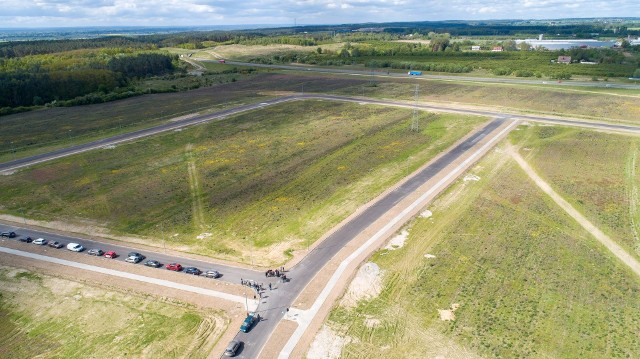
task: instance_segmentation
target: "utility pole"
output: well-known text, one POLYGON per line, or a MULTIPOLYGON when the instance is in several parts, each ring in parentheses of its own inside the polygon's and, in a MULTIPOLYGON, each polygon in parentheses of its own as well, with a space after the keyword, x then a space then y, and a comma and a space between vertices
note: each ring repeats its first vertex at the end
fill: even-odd
POLYGON ((414 93, 415 99, 415 105, 413 111, 413 117, 410 131, 420 132, 419 125, 419 120, 417 104, 418 105, 419 88, 419 84, 416 84, 415 87, 415 95, 414 93))

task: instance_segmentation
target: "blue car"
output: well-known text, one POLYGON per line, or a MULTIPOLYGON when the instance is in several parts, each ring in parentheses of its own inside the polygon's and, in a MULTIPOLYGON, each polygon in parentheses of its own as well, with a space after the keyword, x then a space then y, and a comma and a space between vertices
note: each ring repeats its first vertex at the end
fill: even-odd
POLYGON ((254 324, 261 319, 258 313, 251 312, 245 319, 240 328, 241 331, 245 333, 249 332, 254 324))

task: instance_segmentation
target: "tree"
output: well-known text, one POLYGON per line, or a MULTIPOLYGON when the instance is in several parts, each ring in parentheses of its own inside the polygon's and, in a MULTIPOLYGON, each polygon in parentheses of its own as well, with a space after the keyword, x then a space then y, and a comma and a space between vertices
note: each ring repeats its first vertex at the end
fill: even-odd
POLYGON ((517 50, 517 46, 515 41, 513 40, 507 40, 509 41, 504 41, 502 45, 504 50, 507 51, 515 51, 517 50))
POLYGON ((518 48, 522 51, 527 51, 531 50, 531 46, 527 43, 523 41, 519 45, 518 43, 518 48))

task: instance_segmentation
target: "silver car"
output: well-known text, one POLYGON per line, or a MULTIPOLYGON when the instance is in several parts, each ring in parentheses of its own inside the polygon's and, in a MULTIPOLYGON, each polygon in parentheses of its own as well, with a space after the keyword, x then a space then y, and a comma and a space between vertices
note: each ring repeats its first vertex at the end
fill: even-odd
POLYGON ((236 355, 241 344, 241 342, 236 340, 232 340, 228 345, 224 353, 225 356, 230 356, 232 357, 236 355))

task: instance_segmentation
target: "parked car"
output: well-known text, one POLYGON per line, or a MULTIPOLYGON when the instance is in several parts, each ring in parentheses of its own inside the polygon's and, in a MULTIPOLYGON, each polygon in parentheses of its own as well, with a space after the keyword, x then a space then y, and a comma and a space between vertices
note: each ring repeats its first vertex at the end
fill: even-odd
POLYGON ((162 265, 163 264, 156 260, 149 260, 145 262, 144 265, 149 267, 158 268, 162 266, 162 265))
POLYGON ((130 252, 125 260, 126 262, 133 263, 138 263, 144 259, 145 258, 142 254, 135 252, 130 252))
POLYGON ((91 249, 87 252, 89 255, 100 256, 104 255, 104 251, 100 249, 91 249))
POLYGON ((50 247, 58 249, 63 247, 63 244, 57 241, 53 241, 48 243, 49 247, 50 247))
POLYGON ((3 237, 14 238, 16 237, 16 233, 12 231, 6 231, 8 232, 4 232, 0 233, 0 236, 3 237))
POLYGON ((109 258, 112 259, 117 257, 117 254, 113 251, 107 251, 104 255, 105 258, 109 258))
POLYGON ((182 266, 180 264, 176 263, 171 263, 166 266, 166 269, 174 271, 180 271, 182 270, 182 266))
POLYGON ((33 241, 33 244, 41 245, 45 245, 49 242, 46 239, 42 238, 38 238, 33 241))
POLYGON ((199 275, 203 272, 202 271, 195 267, 187 267, 185 268, 184 269, 184 273, 189 274, 195 275, 199 275))
POLYGON ((34 240, 31 237, 27 236, 28 237, 23 237, 19 238, 19 241, 27 243, 30 243, 34 240))
POLYGON ((215 270, 208 270, 203 274, 207 277, 210 278, 218 278, 221 276, 220 272, 219 272, 215 270))
POLYGON ((236 340, 232 340, 228 345, 225 350, 224 355, 232 357, 236 355, 240 346, 242 342, 236 340))
POLYGON ((77 252, 81 252, 85 249, 84 248, 82 245, 75 243, 70 243, 67 245, 67 249, 71 251, 77 252))
POLYGON ((240 328, 241 331, 245 333, 249 332, 256 321, 258 321, 260 318, 259 314, 251 311, 245 319, 240 328))

